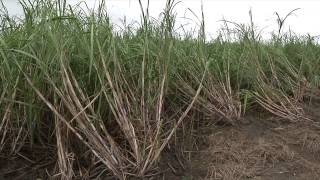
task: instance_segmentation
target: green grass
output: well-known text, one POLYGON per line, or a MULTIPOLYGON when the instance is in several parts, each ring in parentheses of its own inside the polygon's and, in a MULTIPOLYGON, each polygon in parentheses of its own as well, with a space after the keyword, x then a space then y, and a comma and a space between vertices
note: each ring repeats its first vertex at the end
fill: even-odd
POLYGON ((134 176, 142 177, 154 173, 157 169, 162 153, 181 126, 182 122, 188 123, 206 121, 223 121, 235 125, 250 110, 261 109, 291 121, 312 120, 303 113, 302 104, 313 97, 313 92, 319 90, 320 82, 320 47, 310 36, 300 37, 288 34, 279 34, 269 41, 261 41, 254 31, 252 22, 247 25, 237 25, 235 37, 231 42, 228 31, 212 41, 205 40, 204 20, 197 39, 175 33, 174 2, 169 0, 160 22, 151 21, 147 11, 143 11, 141 23, 137 30, 127 26, 122 32, 115 32, 103 5, 95 12, 86 12, 76 7, 70 7, 61 1, 48 1, 38 0, 33 3, 21 2, 26 17, 20 21, 10 17, 4 11, 1 15, 0 52, 0 152, 10 155, 18 153, 22 147, 32 147, 37 145, 54 147, 58 170, 63 180, 79 175, 73 164, 81 159, 81 153, 90 152, 85 164, 100 161, 111 175, 123 179, 134 176), (70 159, 68 153, 75 153, 75 159, 70 159), (194 119, 192 114, 199 114, 200 119, 194 119))

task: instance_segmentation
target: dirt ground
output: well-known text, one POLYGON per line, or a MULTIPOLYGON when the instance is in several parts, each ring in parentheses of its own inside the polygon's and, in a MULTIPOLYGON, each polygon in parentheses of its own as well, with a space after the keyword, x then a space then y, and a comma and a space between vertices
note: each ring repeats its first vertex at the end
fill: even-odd
POLYGON ((168 173, 162 176, 162 179, 199 180, 197 179, 210 180, 320 180, 320 123, 320 104, 306 108, 306 112, 311 116, 314 122, 299 122, 293 123, 279 118, 271 117, 261 117, 257 116, 251 117, 246 117, 242 122, 235 126, 218 126, 209 133, 206 133, 198 138, 198 150, 189 152, 189 157, 184 156, 175 161, 169 162, 169 166, 168 173))
MULTIPOLYGON (((293 123, 279 118, 262 116, 252 116, 246 117, 235 126, 217 126, 198 132, 196 147, 191 150, 184 149, 184 153, 167 153, 162 160, 164 169, 160 175, 154 176, 149 179, 182 180, 264 180, 316 180, 320 179, 320 123, 320 103, 306 109, 307 113, 311 116, 314 121, 293 123)), ((48 172, 45 169, 53 166, 52 161, 43 158, 49 158, 45 154, 39 155, 35 155, 40 159, 36 161, 29 159, 22 154, 14 158, 0 157, 0 180, 5 179, 36 179, 39 177, 46 177, 48 172)), ((182 152, 177 149, 176 152, 182 152)))
MULTIPOLYGON (((48 177, 48 169, 53 169, 55 162, 55 157, 51 156, 55 153, 51 151, 55 149, 48 146, 47 148, 34 146, 32 147, 32 151, 30 147, 22 147, 18 153, 13 153, 16 155, 10 156, 0 155, 0 180, 35 180, 42 179, 39 177, 48 177)), ((7 152, 9 151, 11 150, 7 150, 7 152)))

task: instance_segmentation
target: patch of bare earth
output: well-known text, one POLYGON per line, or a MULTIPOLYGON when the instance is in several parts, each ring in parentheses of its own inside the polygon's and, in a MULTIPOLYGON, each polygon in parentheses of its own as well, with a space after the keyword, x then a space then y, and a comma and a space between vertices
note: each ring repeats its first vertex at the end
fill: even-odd
POLYGON ((178 168, 170 168, 172 172, 164 176, 163 179, 182 179, 189 180, 193 179, 214 180, 243 180, 247 179, 258 180, 299 180, 303 179, 314 180, 320 179, 320 127, 316 121, 320 121, 320 106, 307 109, 312 116, 315 122, 303 122, 291 123, 281 119, 272 117, 246 117, 244 123, 235 126, 217 127, 212 130, 212 134, 205 134, 202 138, 201 148, 195 151, 191 151, 189 160, 185 161, 183 173, 172 173, 173 169, 177 172, 180 166, 175 166, 178 168))
POLYGON ((53 167, 55 163, 55 158, 51 156, 53 154, 49 148, 43 148, 33 147, 33 150, 30 150, 30 148, 26 148, 15 154, 10 156, 6 155, 0 155, 0 180, 24 180, 43 179, 44 177, 48 177, 48 173, 53 167))

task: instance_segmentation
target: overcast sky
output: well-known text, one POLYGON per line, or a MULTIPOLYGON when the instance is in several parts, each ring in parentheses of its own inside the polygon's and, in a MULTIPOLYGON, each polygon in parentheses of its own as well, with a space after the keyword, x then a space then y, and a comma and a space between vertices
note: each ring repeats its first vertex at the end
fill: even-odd
MULTIPOLYGON (((299 34, 306 34, 308 33, 313 36, 320 35, 320 21, 318 21, 318 17, 320 17, 320 1, 316 0, 297 0, 293 1, 285 0, 217 0, 202 0, 204 8, 206 27, 207 33, 214 36, 216 31, 222 24, 221 19, 226 18, 224 19, 240 23, 249 23, 249 10, 252 9, 254 22, 266 34, 277 29, 277 26, 275 12, 279 12, 280 16, 285 16, 287 13, 296 8, 302 8, 295 12, 295 16, 289 17, 286 22, 285 30, 290 29, 299 34)), ((126 17, 127 22, 135 21, 139 21, 140 17, 140 9, 138 0, 106 0, 107 8, 113 22, 119 24, 124 17, 126 17)), ((176 6, 175 10, 177 13, 177 24, 183 24, 190 23, 189 27, 196 26, 197 20, 194 14, 187 10, 189 8, 193 10, 197 16, 201 17, 201 0, 183 0, 176 6), (193 19, 193 21, 187 20, 185 17, 193 19)), ((157 18, 165 5, 165 0, 150 0, 150 15, 157 18)), ((21 15, 22 13, 18 0, 3 0, 10 14, 15 15, 21 15)), ((96 0, 86 0, 86 2, 91 9, 100 1, 96 0)), ((67 2, 73 5, 81 1, 79 0, 67 0, 67 2)))

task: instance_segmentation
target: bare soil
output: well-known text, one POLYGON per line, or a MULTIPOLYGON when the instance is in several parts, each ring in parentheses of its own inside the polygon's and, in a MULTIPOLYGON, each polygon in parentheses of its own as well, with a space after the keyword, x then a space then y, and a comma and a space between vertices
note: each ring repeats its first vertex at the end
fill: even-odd
POLYGON ((307 113, 312 117, 313 121, 307 122, 289 122, 285 120, 273 117, 260 117, 258 116, 246 117, 236 126, 227 126, 223 127, 219 126, 215 128, 208 134, 207 132, 198 138, 198 149, 189 152, 189 156, 185 155, 175 162, 170 162, 170 167, 167 173, 162 176, 162 179, 169 179, 196 180, 200 179, 207 180, 306 180, 316 180, 320 179, 320 127, 318 122, 320 121, 320 104, 311 106, 306 108, 307 113))
MULTIPOLYGON (((55 157, 51 156, 55 153, 51 151, 54 148, 32 147, 23 147, 18 153, 12 152, 11 156, 5 155, 0 155, 0 180, 29 180, 48 179, 43 177, 48 177, 50 170, 53 169, 55 162, 55 157)), ((10 150, 6 151, 9 152, 10 150)))

